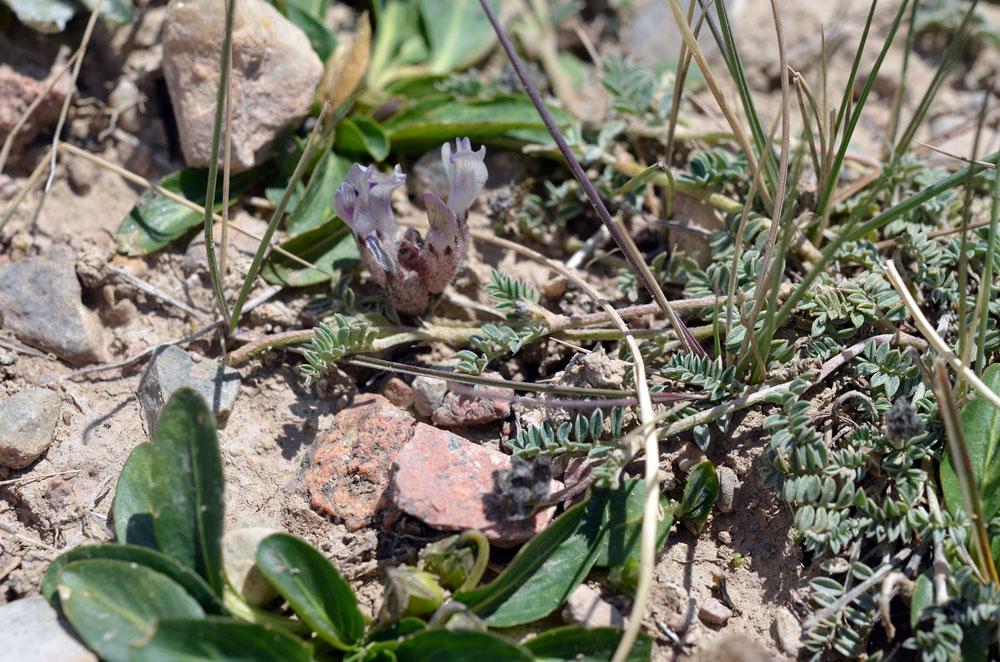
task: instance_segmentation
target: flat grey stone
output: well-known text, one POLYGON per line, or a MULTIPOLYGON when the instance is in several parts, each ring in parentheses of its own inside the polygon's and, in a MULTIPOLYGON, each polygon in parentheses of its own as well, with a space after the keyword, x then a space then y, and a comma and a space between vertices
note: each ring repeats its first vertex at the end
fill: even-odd
POLYGON ((444 380, 421 375, 414 378, 411 386, 412 390, 412 400, 415 411, 420 415, 429 418, 436 409, 441 406, 449 389, 448 383, 444 380))
POLYGON ((34 596, 13 601, 0 607, 0 659, 7 661, 22 661, 97 662, 98 658, 69 633, 69 626, 64 624, 53 607, 41 596, 34 596))
POLYGON ((31 464, 48 449, 53 439, 55 428, 61 413, 61 402, 59 396, 51 390, 37 387, 29 387, 13 395, 0 405, 0 464, 15 469, 21 469, 31 464))
POLYGON ((56 247, 43 256, 34 257, 0 267, 0 325, 14 333, 19 340, 31 346, 50 352, 74 365, 107 362, 107 352, 104 331, 95 313, 82 305, 80 284, 75 273, 75 256, 68 248, 56 247))
POLYGON ((240 387, 240 375, 237 370, 222 366, 208 359, 197 362, 184 350, 175 346, 167 346, 157 351, 143 376, 139 387, 138 396, 146 417, 150 435, 154 433, 163 407, 173 393, 184 387, 190 388, 200 394, 214 414, 219 427, 224 426, 230 414, 240 387))

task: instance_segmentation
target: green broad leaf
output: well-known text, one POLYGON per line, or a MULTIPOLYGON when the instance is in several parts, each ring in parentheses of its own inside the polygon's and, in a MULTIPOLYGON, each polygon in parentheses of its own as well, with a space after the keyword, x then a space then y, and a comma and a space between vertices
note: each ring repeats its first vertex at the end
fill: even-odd
POLYGON ((290 3, 286 3, 285 7, 287 18, 304 32, 309 41, 312 48, 323 63, 327 61, 336 47, 337 41, 335 36, 320 18, 290 3))
POLYGON ((338 149, 345 152, 369 154, 377 161, 381 161, 388 156, 390 145, 389 137, 381 125, 376 121, 362 117, 355 117, 342 119, 336 126, 336 144, 338 149))
MULTIPOLYGON (((960 421, 965 438, 976 486, 982 503, 983 515, 987 523, 1000 509, 1000 411, 982 397, 978 396, 963 407, 960 414, 960 421)), ((950 453, 946 453, 940 465, 940 481, 947 506, 952 513, 965 509, 959 482, 950 453)), ((982 377, 983 382, 995 393, 1000 394, 1000 363, 988 367, 982 377)))
MULTIPOLYGON (((120 253, 131 256, 141 256, 157 251, 183 235, 193 228, 203 224, 204 215, 151 190, 143 193, 139 200, 119 226, 117 238, 117 248, 120 253)), ((159 183, 160 187, 200 205, 204 204, 206 196, 207 168, 189 168, 167 176, 159 183)), ((251 175, 246 172, 230 177, 230 204, 235 204, 249 183, 251 175)), ((223 203, 220 199, 215 206, 215 212, 220 211, 223 203)), ((222 191, 220 174, 218 191, 222 191)))
POLYGON ((76 9, 75 3, 71 0, 1 0, 16 14, 18 20, 38 32, 49 34, 61 32, 75 13, 76 9))
POLYGON ((435 629, 418 633, 400 643, 394 650, 397 662, 440 662, 446 660, 450 662, 530 662, 533 658, 527 650, 492 633, 467 630, 455 630, 435 629))
MULTIPOLYGON (((433 97, 422 100, 395 115, 383 124, 394 149, 413 150, 426 149, 457 137, 469 137, 474 143, 482 140, 507 137, 518 130, 533 130, 539 132, 525 135, 539 135, 546 130, 529 98, 522 96, 501 94, 489 100, 463 100, 451 95, 433 97)), ((558 126, 567 127, 571 120, 568 114, 558 109, 550 109, 558 126)))
POLYGON ((130 662, 314 662, 312 646, 278 627, 267 628, 261 625, 220 619, 164 618, 156 626, 155 634, 131 652, 130 662))
POLYGON ((677 517, 685 519, 687 524, 696 532, 700 532, 718 496, 720 489, 719 478, 710 460, 701 461, 692 471, 685 488, 680 505, 676 513, 677 517))
POLYGON ((116 486, 112 510, 113 514, 116 537, 119 542, 132 544, 157 549, 155 534, 153 529, 151 487, 152 482, 151 473, 152 443, 144 442, 135 447, 124 464, 116 486))
POLYGON ((455 594, 454 599, 465 604, 492 627, 507 627, 531 622, 547 615, 559 607, 576 587, 584 580, 600 553, 605 532, 603 523, 607 500, 600 494, 593 494, 589 500, 566 511, 538 535, 524 546, 507 567, 493 582, 480 588, 455 594))
MULTIPOLYGON (((549 630, 525 642, 523 646, 533 654, 536 662, 606 662, 611 659, 622 635, 622 629, 605 627, 591 629, 575 626, 549 630)), ((653 641, 647 634, 640 633, 629 654, 625 659, 629 662, 648 662, 652 657, 653 641)))
POLYGON ((213 416, 200 396, 190 388, 177 390, 163 408, 153 440, 152 472, 152 496, 154 529, 160 550, 196 572, 205 579, 217 595, 221 595, 223 586, 221 547, 224 512, 223 494, 224 486, 222 469, 213 416))
POLYGON ((318 269, 312 269, 277 252, 272 252, 265 263, 260 275, 269 283, 295 287, 303 287, 329 281, 336 271, 350 269, 361 260, 353 235, 344 223, 335 218, 321 226, 303 233, 281 244, 282 248, 316 266, 318 269))
POLYGON ((171 617, 204 618, 204 612, 198 603, 178 584, 166 576, 140 564, 108 559, 78 560, 63 567, 57 577, 58 591, 63 612, 83 641, 106 662, 129 662, 132 644, 149 636, 159 619, 171 617))
MULTIPOLYGON (((470 66, 485 57, 495 46, 497 42, 494 30, 478 0, 418 0, 419 11, 427 33, 430 50, 428 69, 431 74, 443 74, 470 66)), ((499 1, 491 0, 490 4, 494 11, 499 11, 499 1)))
MULTIPOLYGON (((328 220, 333 215, 332 202, 335 194, 354 161, 328 151, 326 156, 319 162, 314 170, 308 186, 294 207, 290 215, 287 228, 289 236, 295 236, 318 227, 328 220)), ((282 197, 280 192, 278 198, 282 197)))
MULTIPOLYGON (((645 481, 641 479, 630 479, 622 483, 620 489, 609 493, 607 497, 608 502, 604 526, 607 532, 602 545, 600 554, 595 564, 601 567, 623 565, 631 558, 639 559, 642 521, 645 496, 645 481)), ((656 548, 660 549, 666 541, 673 522, 673 516, 666 497, 661 495, 661 504, 665 519, 657 524, 656 548)))
MULTIPOLYGON (((115 24, 120 25, 128 22, 132 19, 133 11, 132 2, 129 0, 104 0, 100 12, 102 17, 115 24)), ((97 0, 81 0, 82 4, 91 12, 97 6, 97 0)))
POLYGON ((329 644, 341 650, 349 650, 364 634, 364 620, 350 585, 343 579, 335 567, 319 552, 306 542, 288 534, 273 534, 259 543, 256 555, 258 568, 304 622, 329 644))
POLYGON ((76 547, 57 557, 49 566, 42 581, 41 592, 54 606, 59 606, 59 598, 57 588, 59 572, 62 568, 72 562, 91 559, 108 559, 142 565, 174 581, 199 603, 206 613, 221 615, 228 615, 228 610, 203 579, 190 569, 179 564, 171 558, 160 552, 144 547, 122 544, 102 544, 76 547))

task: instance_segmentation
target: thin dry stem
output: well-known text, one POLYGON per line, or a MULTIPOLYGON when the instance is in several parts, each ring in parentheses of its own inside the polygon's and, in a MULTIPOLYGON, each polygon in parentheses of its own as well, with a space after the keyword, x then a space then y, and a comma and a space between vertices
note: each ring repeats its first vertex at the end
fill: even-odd
POLYGON ((69 91, 63 103, 52 140, 50 170, 44 191, 48 192, 51 186, 55 172, 57 153, 57 146, 70 106, 85 53, 87 48, 103 4, 103 0, 97 0, 89 18, 78 51, 79 55, 73 64, 69 91))
MULTIPOLYGON (((666 0, 668 6, 684 41, 698 65, 715 100, 726 119, 747 159, 750 170, 753 174, 760 167, 745 130, 729 105, 694 35, 688 22, 686 21, 678 0, 666 0)), ((770 192, 763 186, 760 193, 767 207, 771 207, 773 203, 770 192)))
POLYGON ((81 55, 81 51, 77 50, 49 79, 32 102, 26 108, 8 134, 0 151, 0 173, 3 172, 15 139, 19 134, 24 125, 33 113, 46 98, 55 85, 70 69, 81 55))
POLYGON ((920 332, 933 348, 946 360, 953 370, 969 383, 977 392, 981 396, 1000 410, 1000 397, 989 388, 969 367, 964 364, 935 330, 926 318, 907 287, 905 282, 896 268, 894 263, 890 261, 885 266, 884 270, 890 282, 902 299, 914 320, 915 324, 920 332))

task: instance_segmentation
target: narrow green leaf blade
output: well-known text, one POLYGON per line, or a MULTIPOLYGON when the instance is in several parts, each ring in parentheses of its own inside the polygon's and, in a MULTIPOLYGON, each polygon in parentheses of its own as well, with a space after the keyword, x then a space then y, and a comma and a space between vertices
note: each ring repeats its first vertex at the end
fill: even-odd
POLYGON ((116 537, 119 542, 139 545, 155 549, 157 546, 152 518, 152 484, 151 473, 152 443, 144 442, 135 447, 124 464, 116 486, 113 507, 113 514, 116 537))
MULTIPOLYGON (((582 627, 572 626, 549 630, 525 642, 524 645, 535 657, 536 662, 606 662, 611 659, 623 632, 617 628, 606 627, 589 629, 582 627)), ((641 632, 626 659, 629 662, 647 662, 651 659, 653 646, 652 638, 641 632)))
POLYGON ((304 622, 312 628, 328 643, 341 650, 347 650, 364 635, 364 620, 352 590, 333 565, 319 552, 306 542, 287 534, 274 534, 264 539, 257 548, 257 564, 261 571, 304 622))
MULTIPOLYGON (((146 191, 120 225, 117 237, 117 248, 120 253, 132 256, 141 256, 157 251, 183 235, 189 230, 202 224, 204 215, 152 191, 146 191)), ((159 183, 160 187, 198 204, 204 204, 206 195, 207 169, 189 168, 167 176, 159 183)), ((241 173, 230 178, 230 203, 234 204, 242 194, 250 180, 250 173, 241 173)), ((215 206, 216 212, 222 207, 221 199, 215 206)))
POLYGON ((152 494, 154 528, 159 548, 180 563, 193 569, 207 581, 217 595, 221 595, 223 583, 222 575, 221 544, 224 511, 223 494, 224 485, 221 462, 213 417, 200 396, 192 390, 185 388, 176 392, 164 406, 153 441, 152 472, 152 494))
POLYGON ((290 215, 287 228, 289 235, 293 237, 302 233, 320 226, 333 215, 332 202, 335 194, 353 162, 330 151, 316 166, 308 187, 290 215))
POLYGON ((58 575, 58 590, 64 614, 87 645, 95 651, 107 662, 128 662, 132 643, 143 639, 152 631, 158 619, 172 616, 201 618, 205 615, 198 603, 177 583, 165 576, 143 565, 110 559, 80 560, 66 565, 58 575))
POLYGON ((261 271, 262 277, 269 283, 293 287, 304 287, 328 281, 335 272, 350 269, 360 261, 360 255, 353 235, 344 223, 336 218, 321 226, 305 232, 282 243, 280 247, 316 266, 315 270, 276 252, 272 252, 261 271))
MULTIPOLYGON (((436 96, 421 100, 409 108, 401 111, 385 122, 383 126, 388 134, 394 149, 415 150, 426 149, 457 137, 468 137, 474 142, 490 139, 504 138, 517 139, 520 135, 526 142, 529 136, 540 135, 546 130, 528 97, 502 94, 488 100, 464 100, 450 95, 436 96)), ((568 114, 558 109, 549 108, 558 126, 567 127, 571 120, 568 114)))
MULTIPOLYGON (((984 518, 988 521, 1000 510, 1000 443, 1000 411, 982 397, 977 397, 963 407, 960 416, 960 422, 966 438, 966 443, 982 505, 984 518)), ((949 510, 954 513, 959 509, 965 510, 961 490, 950 453, 946 453, 940 467, 940 477, 943 493, 949 510)), ((1000 394, 1000 363, 988 367, 982 378, 985 384, 995 393, 1000 394)))
MULTIPOLYGON (((418 7, 427 33, 430 49, 428 69, 431 74, 444 74, 472 65, 491 51, 497 42, 493 29, 478 0, 419 0, 418 7)), ((490 3, 494 10, 498 10, 499 2, 492 0, 490 3)))
MULTIPOLYGON (((602 567, 620 565, 625 563, 631 558, 639 559, 641 532, 645 494, 645 481, 640 479, 633 479, 622 482, 621 488, 609 494, 605 523, 606 533, 596 565, 602 567)), ((666 498, 661 496, 661 504, 665 517, 657 526, 657 550, 666 542, 673 521, 673 516, 668 507, 666 498)))
POLYGON ((214 619, 166 618, 160 620, 152 637, 133 652, 129 660, 135 662, 314 662, 312 646, 280 628, 266 628, 260 625, 229 620, 214 619))
POLYGON ((450 662, 530 662, 533 658, 524 648, 490 633, 467 630, 453 630, 436 629, 422 632, 402 641, 395 650, 395 654, 397 662, 440 662, 446 660, 450 662))
POLYGON ((178 584, 199 603, 206 613, 222 615, 226 615, 230 612, 202 578, 190 569, 179 564, 171 558, 160 552, 144 547, 122 544, 100 544, 76 547, 57 557, 48 567, 42 581, 41 592, 54 606, 59 607, 59 598, 57 589, 58 573, 63 567, 75 561, 94 559, 109 559, 142 565, 169 578, 178 584))
POLYGON ((525 545, 500 576, 484 587, 455 594, 454 599, 465 604, 492 627, 507 627, 530 622, 548 615, 562 604, 573 590, 584 579, 599 555, 605 531, 602 525, 607 502, 601 494, 595 494, 587 502, 573 507, 558 518, 545 530, 525 545))

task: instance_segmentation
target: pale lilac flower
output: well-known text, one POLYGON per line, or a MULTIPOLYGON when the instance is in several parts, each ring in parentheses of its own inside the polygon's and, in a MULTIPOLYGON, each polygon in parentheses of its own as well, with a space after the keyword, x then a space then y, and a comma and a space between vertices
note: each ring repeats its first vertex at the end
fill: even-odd
POLYGON ((334 211, 354 232, 356 236, 366 237, 371 233, 377 231, 384 242, 395 244, 395 235, 398 230, 391 206, 391 198, 394 191, 405 183, 405 176, 397 165, 389 176, 376 172, 374 165, 364 168, 355 162, 345 177, 334 198, 334 211))
POLYGON ((462 218, 485 185, 488 174, 484 161, 486 151, 484 145, 476 152, 471 151, 471 141, 467 138, 457 138, 456 149, 453 154, 450 143, 445 143, 442 147, 442 160, 450 188, 447 205, 457 217, 462 218))
POLYGON ((464 259, 469 238, 465 221, 468 209, 483 188, 488 174, 484 163, 485 147, 473 153, 469 139, 457 139, 455 153, 447 142, 441 150, 450 189, 447 203, 431 192, 423 197, 430 227, 425 241, 415 229, 408 227, 402 238, 391 205, 392 193, 406 182, 398 164, 388 176, 378 172, 374 168, 353 164, 335 195, 333 205, 335 212, 352 230, 364 265, 379 285, 384 287, 397 310, 406 314, 421 314, 430 303, 430 295, 440 293, 451 281, 464 259))

